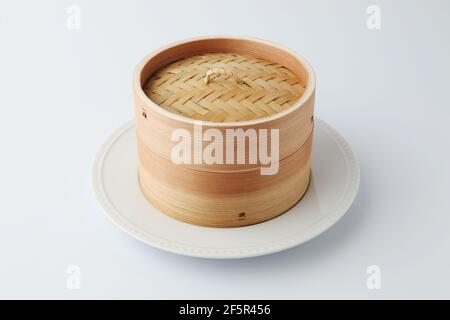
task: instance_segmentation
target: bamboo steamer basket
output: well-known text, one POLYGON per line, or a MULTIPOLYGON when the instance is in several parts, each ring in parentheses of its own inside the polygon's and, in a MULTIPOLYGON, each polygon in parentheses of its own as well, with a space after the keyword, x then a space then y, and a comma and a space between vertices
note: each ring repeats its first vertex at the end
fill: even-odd
POLYGON ((315 75, 309 63, 291 51, 266 41, 236 37, 206 37, 179 42, 160 49, 144 58, 136 68, 133 77, 133 94, 139 162, 138 170, 141 189, 148 200, 167 215, 187 223, 212 227, 236 227, 254 224, 271 219, 287 211, 300 200, 308 188, 310 176, 315 87, 315 75), (230 130, 264 132, 268 135, 241 136, 231 141, 223 140, 223 154, 232 149, 237 157, 239 144, 247 146, 241 162, 208 163, 195 160, 195 151, 203 153, 212 140, 198 132, 203 133, 211 129, 225 138, 230 130), (263 175, 261 169, 270 165, 251 162, 250 154, 262 145, 267 145, 269 152, 276 141, 278 146, 276 165, 278 169, 275 174, 263 175), (172 135, 177 129, 190 134, 188 144, 192 149, 191 163, 175 163, 171 157, 172 151, 180 142, 174 140, 172 135), (269 134, 278 131, 278 140, 269 134))

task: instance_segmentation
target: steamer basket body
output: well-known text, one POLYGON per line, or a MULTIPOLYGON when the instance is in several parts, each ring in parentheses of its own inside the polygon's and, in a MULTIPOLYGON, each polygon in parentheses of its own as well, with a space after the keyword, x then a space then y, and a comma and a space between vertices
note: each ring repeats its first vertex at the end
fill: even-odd
POLYGON ((307 190, 310 180, 315 84, 314 74, 308 63, 288 50, 263 41, 244 38, 202 38, 182 42, 162 49, 145 58, 136 69, 133 84, 133 96, 136 121, 136 134, 139 158, 139 180, 142 191, 148 200, 166 214, 176 219, 193 224, 211 227, 236 227, 254 224, 271 219, 287 211, 299 201, 307 190), (174 130, 184 129, 192 138, 190 145, 192 150, 203 150, 211 141, 197 135, 199 122, 171 114, 153 103, 142 91, 143 82, 156 70, 169 63, 190 55, 205 52, 238 51, 241 50, 287 61, 288 65, 305 78, 308 86, 303 96, 294 105, 274 116, 241 122, 201 122, 201 130, 215 129, 225 137, 227 129, 256 129, 279 130, 279 160, 277 173, 272 175, 261 175, 260 168, 266 165, 248 163, 250 151, 246 153, 245 164, 209 164, 205 163, 191 164, 176 164, 171 159, 171 152, 179 142, 170 138, 174 130))

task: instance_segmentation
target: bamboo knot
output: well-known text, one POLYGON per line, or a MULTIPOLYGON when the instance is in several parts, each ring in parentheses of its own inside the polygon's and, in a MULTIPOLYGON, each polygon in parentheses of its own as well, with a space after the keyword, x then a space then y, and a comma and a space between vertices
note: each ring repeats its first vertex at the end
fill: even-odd
POLYGON ((213 77, 221 75, 231 76, 237 84, 243 84, 244 82, 243 80, 238 77, 235 73, 229 70, 227 70, 223 68, 215 68, 208 70, 205 77, 205 80, 204 80, 206 84, 210 84, 209 83, 213 77))

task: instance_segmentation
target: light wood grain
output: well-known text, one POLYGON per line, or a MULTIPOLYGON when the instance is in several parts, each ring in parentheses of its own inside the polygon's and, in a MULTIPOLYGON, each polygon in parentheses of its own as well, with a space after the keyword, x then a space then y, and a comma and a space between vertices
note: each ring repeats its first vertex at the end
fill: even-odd
POLYGON ((306 86, 302 79, 281 64, 250 56, 236 53, 210 53, 206 54, 195 55, 172 63, 154 73, 145 83, 144 90, 149 98, 167 111, 194 119, 218 122, 243 121, 265 117, 279 112, 289 107, 302 96, 306 86))
MULTIPOLYGON (((234 227, 248 225, 265 221, 283 213, 295 204, 304 194, 309 183, 310 175, 314 104, 315 78, 312 69, 307 62, 290 51, 264 41, 242 38, 219 37, 215 38, 210 37, 181 42, 161 49, 145 58, 136 69, 133 81, 133 85, 139 158, 139 175, 142 191, 149 201, 170 216, 186 222, 205 226, 220 227, 234 227), (211 116, 202 120, 203 129, 215 128, 224 134, 227 129, 279 129, 280 158, 278 173, 269 177, 260 174, 260 164, 193 164, 176 165, 170 159, 170 153, 176 142, 171 141, 170 136, 173 130, 181 128, 188 130, 194 138, 194 127, 196 116, 188 117, 188 113, 174 112, 148 98, 143 89, 149 79, 165 67, 180 60, 201 55, 222 56, 226 54, 240 55, 285 68, 291 76, 299 80, 291 83, 299 89, 298 96, 280 110, 259 117, 257 111, 253 117, 235 118, 211 116)), ((207 143, 192 138, 191 145, 202 143, 203 148, 207 143)), ((238 82, 228 81, 225 86, 240 86, 238 82)), ((227 72, 223 72, 224 79, 218 81, 227 81, 227 72)), ((209 86, 215 82, 216 78, 210 81, 209 86)), ((269 110, 265 106, 260 110, 269 110)), ((198 81, 203 81, 198 74, 198 81)), ((176 101, 175 96, 170 102, 176 101)))

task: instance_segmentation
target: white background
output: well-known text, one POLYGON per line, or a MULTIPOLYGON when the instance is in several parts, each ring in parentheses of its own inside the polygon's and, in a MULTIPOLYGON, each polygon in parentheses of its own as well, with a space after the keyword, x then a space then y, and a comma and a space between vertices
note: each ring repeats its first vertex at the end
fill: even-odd
POLYGON ((15 1, 0 2, 0 195, 0 298, 406 298, 450 298, 450 171, 449 167, 450 113, 450 1, 261 1, 15 1), (273 41, 295 50, 311 62, 317 73, 316 115, 338 129, 353 147, 361 165, 361 186, 357 199, 344 218, 323 235, 303 245, 281 253, 258 258, 229 261, 216 261, 177 256, 151 248, 129 237, 112 224, 96 203, 90 184, 90 170, 96 151, 110 133, 132 117, 131 76, 133 68, 143 56, 163 45, 190 37, 215 34, 246 35, 273 41), (366 286, 366 267, 373 264, 380 265, 382 272, 382 290, 368 290, 366 286), (66 28, 66 7, 72 3, 81 7, 81 30, 71 31, 66 28), (81 290, 66 289, 66 267, 72 263, 81 267, 81 290), (368 30, 366 9, 371 3, 381 7, 381 30, 368 30))

